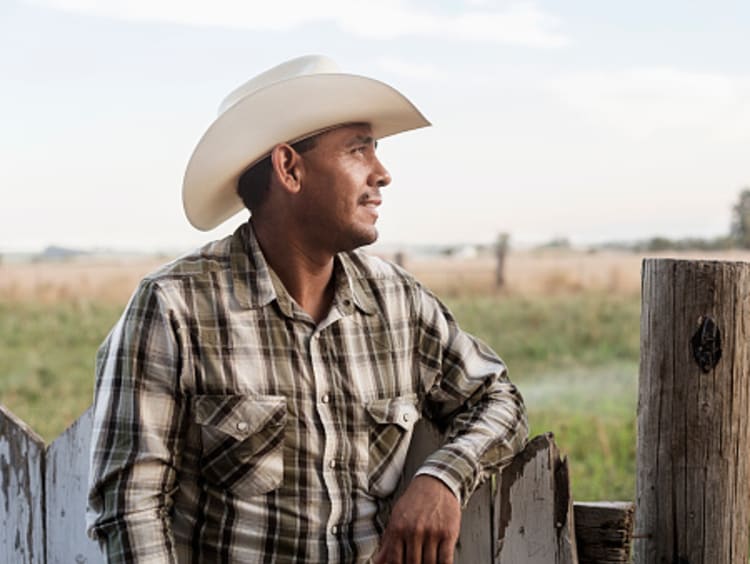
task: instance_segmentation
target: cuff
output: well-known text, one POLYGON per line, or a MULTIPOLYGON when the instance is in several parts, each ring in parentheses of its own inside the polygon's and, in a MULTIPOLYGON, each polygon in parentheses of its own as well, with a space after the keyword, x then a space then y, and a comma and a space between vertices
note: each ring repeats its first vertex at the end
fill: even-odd
POLYGON ((471 495, 476 488, 480 473, 479 469, 466 454, 451 446, 446 446, 430 455, 414 475, 429 475, 442 481, 455 495, 464 509, 471 495))

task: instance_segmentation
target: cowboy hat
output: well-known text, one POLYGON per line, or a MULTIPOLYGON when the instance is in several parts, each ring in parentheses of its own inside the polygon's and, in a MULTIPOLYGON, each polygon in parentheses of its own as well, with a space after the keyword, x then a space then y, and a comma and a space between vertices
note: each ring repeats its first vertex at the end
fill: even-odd
POLYGON ((267 156, 278 142, 292 143, 338 125, 349 123, 370 123, 375 139, 431 125, 409 100, 392 87, 371 78, 342 73, 331 59, 321 56, 305 56, 283 63, 253 78, 230 93, 220 105, 218 115, 199 141, 188 163, 183 182, 182 193, 184 210, 191 224, 199 230, 211 230, 243 208, 243 204, 236 191, 237 181, 243 172, 267 156))

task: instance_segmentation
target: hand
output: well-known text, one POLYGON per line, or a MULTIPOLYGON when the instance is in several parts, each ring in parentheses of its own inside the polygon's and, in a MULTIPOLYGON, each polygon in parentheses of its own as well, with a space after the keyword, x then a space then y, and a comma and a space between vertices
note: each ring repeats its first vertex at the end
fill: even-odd
POLYGON ((374 564, 453 564, 454 548, 460 532, 461 509, 459 501, 450 489, 439 479, 426 475, 421 475, 414 478, 407 489, 394 506, 388 525, 381 539, 381 547, 374 560, 374 564))

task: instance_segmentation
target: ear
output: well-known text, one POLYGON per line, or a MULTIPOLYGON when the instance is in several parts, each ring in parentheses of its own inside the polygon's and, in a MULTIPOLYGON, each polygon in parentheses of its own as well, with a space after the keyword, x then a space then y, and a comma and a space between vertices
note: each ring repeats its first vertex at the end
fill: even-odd
POLYGON ((302 157, 289 145, 284 143, 275 146, 271 153, 272 171, 272 175, 283 188, 291 193, 295 193, 299 191, 301 186, 301 179, 302 157))

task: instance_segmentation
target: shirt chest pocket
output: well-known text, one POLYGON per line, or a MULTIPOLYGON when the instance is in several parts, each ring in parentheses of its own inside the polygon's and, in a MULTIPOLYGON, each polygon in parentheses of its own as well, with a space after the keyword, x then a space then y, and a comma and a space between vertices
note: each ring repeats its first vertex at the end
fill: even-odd
POLYGON ((420 412, 416 405, 417 401, 416 394, 397 397, 373 400, 366 404, 366 409, 369 417, 368 480, 368 487, 371 494, 377 497, 387 497, 393 493, 399 482, 409 448, 415 423, 420 419, 420 412))
POLYGON ((287 416, 286 399, 279 396, 212 395, 195 396, 193 405, 194 421, 200 426, 201 446, 201 474, 209 485, 229 491, 241 497, 258 495, 277 489, 282 484, 284 471, 283 455, 284 437, 287 416))

